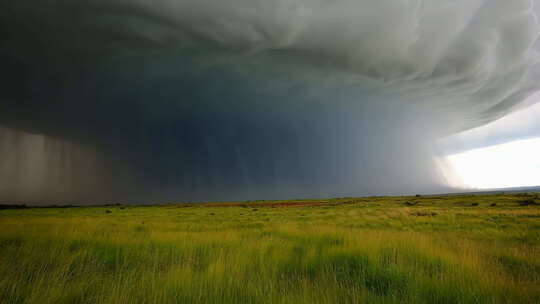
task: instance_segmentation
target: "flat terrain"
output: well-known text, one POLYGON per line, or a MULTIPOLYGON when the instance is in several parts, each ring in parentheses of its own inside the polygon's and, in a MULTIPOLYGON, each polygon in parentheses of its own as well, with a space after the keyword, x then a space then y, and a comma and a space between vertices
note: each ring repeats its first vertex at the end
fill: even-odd
POLYGON ((345 198, 346 199, 173 205, 144 207, 124 206, 0 210, 0 303, 324 303, 540 303, 540 197, 536 194, 514 194, 510 195, 478 195, 407 197, 345 198))

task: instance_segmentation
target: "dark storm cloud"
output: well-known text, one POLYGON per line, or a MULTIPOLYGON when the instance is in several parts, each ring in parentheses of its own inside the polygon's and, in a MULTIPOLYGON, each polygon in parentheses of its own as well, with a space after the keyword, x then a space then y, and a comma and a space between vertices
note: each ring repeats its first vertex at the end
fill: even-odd
MULTIPOLYGON (((512 141, 525 139, 536 138, 540 136, 540 103, 536 103, 516 111, 500 119, 485 125, 440 139, 437 144, 445 154, 453 154, 473 149, 502 144, 512 141)), ((534 94, 529 101, 538 100, 540 94, 534 94)))
POLYGON ((137 1, 36 1, 21 0, 0 2, 3 78, 0 108, 0 123, 8 128, 1 132, 4 158, 2 199, 81 201, 108 200, 143 201, 264 198, 446 191, 442 174, 437 169, 435 139, 494 120, 507 114, 538 87, 537 23, 533 1, 307 1, 137 1), (56 157, 61 149, 71 157, 56 157))

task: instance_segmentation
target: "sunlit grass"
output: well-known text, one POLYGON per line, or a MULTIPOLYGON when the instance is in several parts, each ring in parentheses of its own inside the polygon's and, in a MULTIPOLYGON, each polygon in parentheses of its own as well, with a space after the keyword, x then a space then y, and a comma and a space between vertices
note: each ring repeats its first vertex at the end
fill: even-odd
POLYGON ((538 198, 532 195, 460 196, 349 199, 305 201, 298 206, 256 202, 245 204, 143 207, 100 207, 11 210, 0 210, 0 303, 9 303, 335 303, 539 303, 540 296, 540 210, 538 198), (530 199, 534 204, 519 204, 530 199))

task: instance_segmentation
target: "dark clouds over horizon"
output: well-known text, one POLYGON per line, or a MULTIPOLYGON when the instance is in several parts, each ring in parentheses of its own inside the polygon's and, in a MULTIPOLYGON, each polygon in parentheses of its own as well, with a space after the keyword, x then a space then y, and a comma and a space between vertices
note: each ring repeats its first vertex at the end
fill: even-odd
POLYGON ((0 96, 1 156, 1 200, 82 202, 112 200, 140 202, 191 200, 262 199, 275 198, 440 192, 450 190, 436 164, 438 138, 487 123, 508 114, 538 88, 539 70, 536 46, 539 29, 532 1, 311 1, 174 1, 30 1, 0 1, 0 49, 3 80, 0 96))
POLYGON ((459 153, 474 149, 498 145, 518 140, 532 139, 540 137, 540 103, 536 102, 540 94, 535 94, 528 98, 536 103, 530 105, 524 104, 524 107, 513 112, 512 113, 485 125, 445 137, 438 140, 438 146, 446 155, 459 153))

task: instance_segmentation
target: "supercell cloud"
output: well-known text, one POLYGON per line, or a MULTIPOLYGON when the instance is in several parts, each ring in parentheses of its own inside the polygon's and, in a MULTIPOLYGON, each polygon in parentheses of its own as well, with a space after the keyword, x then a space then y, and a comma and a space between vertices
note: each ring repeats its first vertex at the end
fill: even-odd
POLYGON ((521 102, 540 88, 538 1, 504 0, 361 1, 273 0, 184 1, 162 0, 78 0, 16 1, 0 0, 0 61, 3 80, 0 89, 0 200, 7 201, 58 202, 89 202, 110 200, 132 202, 274 198, 436 192, 449 190, 438 160, 436 139, 489 123, 521 107, 521 102))

